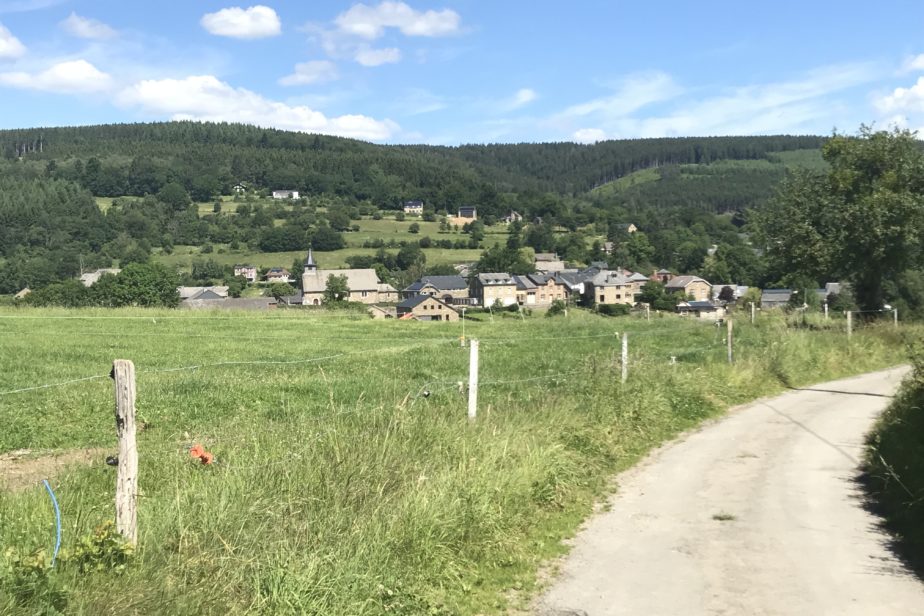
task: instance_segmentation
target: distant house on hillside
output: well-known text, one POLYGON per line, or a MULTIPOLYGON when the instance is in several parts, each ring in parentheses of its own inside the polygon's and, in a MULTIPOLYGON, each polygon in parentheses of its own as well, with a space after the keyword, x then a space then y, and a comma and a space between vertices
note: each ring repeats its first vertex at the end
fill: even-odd
POLYGON ((476 206, 460 206, 458 210, 458 218, 462 219, 475 220, 477 219, 477 210, 476 206))
POLYGON ((673 273, 668 270, 663 268, 655 272, 654 272, 650 278, 652 281, 659 282, 666 285, 673 277, 673 273))
POLYGON ((503 219, 506 224, 510 224, 514 222, 523 222, 523 216, 515 211, 511 210, 503 219))
POLYGON ((267 283, 287 283, 291 281, 291 274, 288 269, 275 267, 277 268, 271 268, 267 273, 265 279, 267 283))
POLYGON ((121 271, 121 269, 115 268, 108 268, 106 269, 99 269, 93 272, 82 274, 79 279, 82 284, 86 287, 92 287, 105 274, 118 275, 121 271))
POLYGON ((294 200, 299 199, 299 192, 292 190, 274 190, 272 193, 272 199, 283 200, 289 199, 294 200))
POLYGON ((792 297, 793 291, 789 289, 767 289, 762 291, 761 298, 761 308, 766 309, 783 307, 787 305, 792 297))
POLYGON ((635 282, 621 273, 603 270, 584 282, 584 292, 585 302, 589 305, 602 304, 607 305, 618 304, 635 305, 635 282))
POLYGON ((694 276, 677 276, 670 279, 665 286, 666 292, 683 293, 685 297, 691 297, 695 300, 700 301, 709 301, 712 293, 712 285, 704 279, 694 276))
POLYGON ((250 283, 256 282, 258 275, 258 270, 255 266, 249 265, 234 265, 234 277, 244 277, 250 283))
POLYGON ((404 203, 403 209, 406 214, 419 215, 423 215, 423 202, 419 200, 411 200, 404 203))
POLYGON ((14 295, 14 299, 19 300, 25 299, 29 295, 33 292, 31 290, 29 287, 25 287, 14 295))
POLYGON ((242 194, 246 192, 247 188, 247 184, 243 182, 239 182, 241 183, 236 184, 232 189, 235 194, 242 194))
POLYGON ((535 267, 538 272, 557 272, 565 269, 565 265, 564 261, 560 260, 557 254, 553 253, 535 253, 535 267))

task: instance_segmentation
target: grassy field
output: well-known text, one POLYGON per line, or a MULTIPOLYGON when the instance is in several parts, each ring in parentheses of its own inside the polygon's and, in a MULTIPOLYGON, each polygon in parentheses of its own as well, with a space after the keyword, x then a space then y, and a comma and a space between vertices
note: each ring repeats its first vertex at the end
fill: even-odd
MULTIPOLYGON (((194 259, 212 259, 224 265, 250 264, 260 267, 290 267, 295 259, 304 260, 307 251, 294 251, 273 253, 253 252, 245 250, 233 251, 218 245, 213 253, 202 253, 198 247, 176 246, 171 254, 155 253, 154 260, 172 267, 189 270, 194 259)), ((427 257, 427 265, 466 263, 478 261, 482 253, 482 249, 451 249, 430 248, 422 250, 427 257)), ((346 258, 356 255, 374 255, 378 249, 364 248, 347 248, 330 252, 314 252, 315 259, 320 268, 348 268, 346 258)), ((398 249, 385 249, 394 252, 398 249)))
POLYGON ((110 548, 101 549, 82 570, 71 559, 52 570, 46 564, 54 538, 53 512, 40 483, 0 495, 0 614, 52 613, 51 605, 69 613, 501 614, 522 609, 536 589, 538 567, 565 550, 562 544, 610 486, 607 479, 660 443, 735 404, 794 385, 892 365, 903 360, 897 332, 888 327, 859 330, 849 346, 841 330, 788 329, 779 319, 737 324, 737 364, 726 364, 722 329, 665 315, 651 320, 601 317, 579 310, 554 318, 480 314, 466 321, 466 334, 482 341, 478 420, 469 424, 459 383, 467 380, 468 350, 460 347, 461 324, 374 322, 359 314, 301 311, 207 314, 164 311, 0 310, 0 317, 0 452, 22 448, 61 451, 102 446, 93 464, 51 477, 64 517, 64 548, 69 550, 111 516, 115 471, 101 459, 115 449, 112 384, 107 377, 113 358, 133 359, 138 371, 140 479, 139 548, 122 570, 110 548), (630 332, 629 382, 619 383, 616 332, 630 332), (215 454, 216 465, 193 464, 186 450, 196 442, 215 454), (18 559, 36 555, 32 567, 18 559))

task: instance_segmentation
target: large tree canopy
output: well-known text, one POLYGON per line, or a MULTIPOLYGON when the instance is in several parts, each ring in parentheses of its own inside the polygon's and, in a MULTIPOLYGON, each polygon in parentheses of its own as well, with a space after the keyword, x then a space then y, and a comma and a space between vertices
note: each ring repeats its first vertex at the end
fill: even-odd
POLYGON ((823 148, 824 157, 831 167, 828 172, 800 172, 785 181, 777 198, 755 216, 759 240, 766 249, 772 270, 783 284, 819 283, 839 279, 851 281, 859 307, 868 310, 880 309, 888 299, 887 290, 904 272, 922 267, 921 239, 924 228, 924 154, 915 134, 906 130, 876 131, 863 127, 857 136, 834 136, 823 148))

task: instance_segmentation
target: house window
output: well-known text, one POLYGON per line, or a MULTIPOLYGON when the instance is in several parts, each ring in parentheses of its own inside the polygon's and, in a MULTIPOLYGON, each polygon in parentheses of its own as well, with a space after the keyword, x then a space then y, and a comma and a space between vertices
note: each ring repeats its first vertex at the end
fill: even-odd
POLYGON ((599 301, 602 303, 605 302, 605 295, 603 294, 602 293, 599 297, 599 301))
POLYGON ((367 291, 362 291, 361 294, 362 297, 367 297, 367 291))

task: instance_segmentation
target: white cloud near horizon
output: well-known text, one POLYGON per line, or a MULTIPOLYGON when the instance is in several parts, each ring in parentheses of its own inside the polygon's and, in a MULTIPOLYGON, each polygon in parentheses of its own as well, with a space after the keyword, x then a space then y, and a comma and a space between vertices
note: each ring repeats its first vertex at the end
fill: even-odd
POLYGON ((236 88, 209 74, 178 79, 145 80, 124 89, 116 98, 118 104, 124 107, 137 108, 146 113, 157 116, 167 115, 173 120, 189 120, 223 122, 235 122, 312 133, 319 133, 375 141, 388 140, 400 131, 400 127, 391 120, 379 120, 363 115, 345 115, 330 117, 301 104, 297 106, 271 100, 244 88, 236 88))
POLYGON ((26 52, 26 48, 17 37, 16 37, 0 22, 0 60, 7 59, 14 59, 23 56, 26 52))
POLYGON ((653 73, 628 76, 617 88, 614 94, 571 106, 549 119, 548 124, 560 130, 566 130, 573 138, 596 139, 602 134, 609 138, 695 136, 738 134, 760 134, 817 130, 818 122, 829 121, 834 125, 843 116, 843 110, 834 96, 839 92, 875 81, 880 74, 878 67, 870 63, 827 66, 815 69, 789 81, 725 88, 721 94, 696 98, 695 93, 681 88, 667 73, 653 73), (658 109, 647 110, 657 104, 658 109))
POLYGON ((118 34, 112 27, 96 19, 79 16, 73 11, 68 17, 59 24, 65 31, 74 36, 80 38, 94 40, 104 40, 116 37, 118 34))
POLYGON ((242 39, 255 39, 271 37, 281 34, 281 22, 275 10, 263 5, 255 5, 245 9, 238 7, 225 8, 214 13, 205 14, 201 19, 200 23, 207 31, 214 35, 242 39))
POLYGON ((575 142, 580 143, 590 144, 606 140, 607 136, 605 132, 601 129, 595 128, 585 128, 577 130, 573 133, 572 138, 575 142))
POLYGON ((339 75, 336 66, 333 62, 325 60, 317 60, 296 64, 292 74, 280 79, 279 83, 286 86, 303 85, 307 85, 332 81, 338 79, 339 75))
POLYGON ((919 77, 916 83, 909 87, 899 87, 894 89, 890 94, 877 98, 873 103, 879 111, 883 113, 895 113, 924 112, 924 77, 919 77))
POLYGON ((28 89, 63 94, 85 94, 101 92, 108 90, 113 87, 113 80, 111 76, 101 71, 89 62, 82 59, 57 63, 45 70, 37 73, 20 72, 8 72, 0 73, 0 86, 28 89))
POLYGON ((335 25, 343 32, 369 40, 382 37, 388 27, 400 30, 405 36, 435 37, 446 36, 459 32, 461 21, 459 14, 450 9, 417 11, 405 3, 386 0, 374 6, 356 4, 335 19, 335 25))
POLYGON ((363 66, 372 67, 390 63, 396 63, 400 61, 402 56, 401 51, 395 47, 390 48, 374 49, 362 45, 354 54, 355 61, 363 66))

